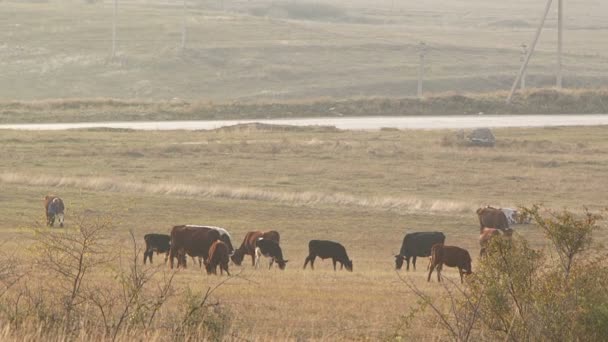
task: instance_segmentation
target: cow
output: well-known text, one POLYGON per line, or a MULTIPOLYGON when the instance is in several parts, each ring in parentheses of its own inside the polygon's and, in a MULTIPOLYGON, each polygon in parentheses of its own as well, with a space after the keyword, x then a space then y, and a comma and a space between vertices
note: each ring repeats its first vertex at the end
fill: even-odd
POLYGON ((259 263, 261 256, 266 256, 264 257, 270 258, 269 269, 270 269, 275 261, 276 261, 280 269, 284 270, 288 260, 283 259, 282 251, 279 245, 276 241, 270 239, 266 239, 261 237, 257 240, 255 252, 256 257, 255 264, 256 270, 259 266, 259 263))
POLYGON ((331 258, 333 263, 334 270, 336 270, 336 262, 340 262, 341 268, 346 267, 347 270, 352 272, 353 268, 352 260, 349 259, 345 249, 340 243, 326 240, 311 240, 309 243, 309 254, 305 260, 304 267, 305 270, 307 265, 310 261, 311 269, 314 269, 314 261, 317 256, 323 259, 331 258))
POLYGON ((158 254, 165 253, 165 263, 167 262, 169 255, 170 249, 170 245, 171 237, 166 234, 146 234, 144 237, 146 248, 144 252, 144 263, 145 265, 148 258, 151 264, 153 261, 153 255, 155 251, 157 255, 158 254))
POLYGON ((484 228, 494 228, 503 230, 509 228, 509 223, 505 214, 499 209, 494 208, 489 206, 485 206, 487 207, 477 209, 476 213, 477 213, 480 225, 480 234, 484 228))
POLYGON ((403 240, 399 255, 395 255, 396 270, 400 270, 402 267, 404 259, 407 264, 406 270, 409 271, 410 261, 411 257, 414 270, 416 269, 416 257, 429 257, 431 254, 431 249, 434 244, 439 243, 445 243, 445 235, 440 232, 415 232, 406 234, 403 240))
POLYGON ((245 256, 246 255, 250 255, 252 259, 252 265, 255 266, 255 262, 256 256, 255 252, 258 239, 261 238, 274 241, 278 244, 280 241, 280 236, 278 232, 272 230, 267 232, 257 231, 251 231, 246 234, 244 239, 240 247, 234 251, 235 252, 231 255, 231 259, 235 265, 240 266, 245 256))
POLYGON ((463 274, 472 274, 471 259, 469 252, 462 248, 454 246, 446 246, 443 244, 436 244, 432 246, 431 255, 431 263, 427 281, 430 281, 431 276, 434 269, 437 268, 437 276, 439 283, 441 279, 440 273, 444 264, 449 267, 457 267, 461 278, 461 283, 463 283, 463 274))
POLYGON ((58 219, 60 227, 64 227, 64 211, 65 209, 64 204, 61 198, 57 196, 51 195, 47 195, 44 199, 45 211, 47 226, 53 227, 56 219, 58 219))
POLYGON ((197 228, 208 228, 216 230, 220 233, 220 240, 221 240, 227 245, 229 252, 229 254, 231 254, 235 251, 231 242, 231 236, 227 230, 223 228, 219 227, 212 226, 194 225, 186 225, 186 227, 197 228))
POLYGON ((510 239, 513 233, 513 229, 510 228, 503 231, 493 228, 484 228, 481 233, 479 238, 480 248, 480 257, 485 257, 486 253, 487 246, 491 239, 497 236, 501 236, 501 235, 505 238, 510 239))
POLYGON ((229 248, 227 244, 220 240, 216 240, 209 249, 209 252, 207 260, 205 260, 205 264, 206 270, 208 274, 217 274, 217 266, 220 266, 220 272, 221 276, 225 270, 229 277, 230 275, 228 268, 229 258, 229 248))
POLYGON ((209 254, 209 249, 214 242, 220 239, 220 233, 214 229, 206 227, 196 227, 182 225, 178 226, 174 226, 171 231, 170 266, 172 269, 174 265, 174 258, 178 258, 178 269, 181 265, 186 269, 186 254, 192 257, 201 257, 206 261, 209 254))

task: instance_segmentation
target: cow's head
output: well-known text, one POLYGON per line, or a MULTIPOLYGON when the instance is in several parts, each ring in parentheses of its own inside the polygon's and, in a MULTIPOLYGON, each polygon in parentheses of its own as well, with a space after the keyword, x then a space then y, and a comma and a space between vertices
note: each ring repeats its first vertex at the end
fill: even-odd
POLYGON ((404 260, 404 257, 400 255, 395 255, 395 264, 396 270, 400 270, 402 268, 404 260))
POLYGON ((238 249, 234 251, 235 252, 231 255, 231 259, 235 265, 240 266, 244 258, 244 253, 239 249, 238 249))
POLYGON ((353 265, 352 260, 347 260, 344 264, 344 266, 347 270, 352 272, 353 270, 353 265))
POLYGON ((228 248, 228 252, 231 256, 233 254, 235 250, 234 249, 229 236, 225 234, 221 234, 220 236, 220 240, 226 244, 228 248))
POLYGON ((287 264, 288 260, 281 260, 283 259, 279 260, 275 259, 275 261, 276 261, 278 265, 281 270, 284 270, 286 266, 286 262, 287 264))

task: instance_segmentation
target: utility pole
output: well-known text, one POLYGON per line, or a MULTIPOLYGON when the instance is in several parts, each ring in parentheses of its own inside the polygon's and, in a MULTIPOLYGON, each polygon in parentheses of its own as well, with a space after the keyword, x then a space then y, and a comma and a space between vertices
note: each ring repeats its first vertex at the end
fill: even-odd
POLYGON ((513 95, 523 75, 526 70, 528 64, 533 53, 546 19, 552 3, 552 0, 548 0, 542 17, 534 38, 530 46, 530 48, 523 63, 520 67, 518 74, 512 86, 506 102, 510 103, 513 95))
POLYGON ((556 89, 562 89, 562 45, 563 39, 562 41, 563 35, 563 0, 558 0, 558 18, 557 23, 558 27, 557 62, 556 89))
POLYGON ((424 67, 424 61, 427 50, 427 46, 424 42, 420 42, 418 46, 419 58, 418 82, 417 93, 418 98, 422 98, 423 96, 423 89, 424 67))
POLYGON ((187 0, 183 0, 183 14, 182 31, 181 48, 181 52, 184 53, 186 45, 187 29, 187 0))
MULTIPOLYGON (((523 64, 528 53, 527 45, 525 43, 521 45, 522 51, 520 57, 520 63, 523 64)), ((520 90, 525 90, 526 86, 526 82, 527 70, 524 70, 524 72, 522 76, 520 86, 520 90)))
POLYGON ((111 58, 114 59, 116 54, 116 35, 117 15, 117 1, 119 0, 114 0, 113 11, 113 16, 112 37, 112 43, 111 58))

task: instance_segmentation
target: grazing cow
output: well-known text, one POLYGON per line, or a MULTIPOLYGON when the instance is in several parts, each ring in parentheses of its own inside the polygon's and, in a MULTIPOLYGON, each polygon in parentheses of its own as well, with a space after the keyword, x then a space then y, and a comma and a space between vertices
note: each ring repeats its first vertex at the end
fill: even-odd
POLYGON ((231 236, 227 230, 223 228, 219 227, 212 226, 190 225, 186 225, 186 227, 197 228, 207 228, 217 230, 220 234, 220 240, 221 240, 227 245, 229 252, 229 254, 231 254, 235 251, 231 242, 231 236))
POLYGON ((247 233, 240 247, 232 254, 231 258, 235 265, 240 266, 245 256, 246 255, 250 255, 252 259, 252 265, 256 266, 255 265, 256 253, 255 255, 256 246, 258 239, 261 238, 274 241, 278 244, 280 240, 280 236, 278 232, 272 230, 267 232, 257 231, 252 231, 247 233))
POLYGON ((217 274, 217 266, 220 266, 220 273, 222 276, 225 270, 229 277, 230 275, 228 268, 229 258, 229 249, 226 243, 220 240, 218 240, 213 243, 209 249, 209 255, 205 263, 206 270, 208 274, 217 274))
POLYGON ((309 254, 305 260, 304 266, 304 270, 310 261, 311 269, 314 269, 314 261, 317 256, 323 259, 332 258, 334 270, 336 270, 336 262, 341 262, 341 270, 344 266, 349 271, 353 270, 352 260, 349 259, 345 249, 340 243, 324 240, 311 240, 309 243, 309 254))
POLYGON ((400 270, 402 267, 404 259, 407 264, 406 270, 409 271, 410 261, 411 256, 414 270, 416 269, 416 257, 429 257, 431 254, 431 249, 434 244, 439 243, 445 243, 445 235, 440 232, 416 232, 412 233, 406 234, 403 240, 399 255, 395 255, 396 270, 400 270))
POLYGON ((269 268, 270 269, 275 261, 276 261, 280 269, 284 270, 288 260, 284 260, 281 248, 277 242, 270 239, 259 238, 256 243, 255 256, 256 254, 255 267, 258 268, 259 266, 259 261, 262 255, 270 259, 269 268))
POLYGON ((46 218, 47 220, 47 226, 54 227, 55 219, 57 218, 59 222, 60 227, 64 227, 64 212, 65 208, 62 199, 56 196, 52 195, 46 195, 44 201, 46 218))
POLYGON ((206 261, 209 254, 209 249, 215 240, 220 240, 220 233, 215 229, 204 227, 196 227, 180 225, 181 226, 174 226, 171 231, 170 265, 173 269, 174 258, 178 258, 178 267, 182 266, 186 268, 186 254, 192 257, 201 257, 206 261))
POLYGON ((431 276, 434 269, 437 268, 437 276, 439 283, 441 279, 440 273, 444 264, 449 267, 457 267, 459 271, 461 282, 463 282, 463 274, 471 274, 472 272, 470 255, 468 251, 459 247, 453 246, 446 246, 443 244, 436 244, 432 246, 431 257, 431 265, 427 281, 430 281, 431 276))
POLYGON ((480 257, 484 257, 486 254, 487 245, 493 237, 502 235, 504 239, 505 238, 510 239, 513 233, 513 229, 509 228, 501 232, 501 230, 493 228, 484 228, 481 233, 479 238, 480 248, 480 257))
POLYGON ((170 248, 170 243, 171 239, 169 235, 163 234, 146 234, 144 237, 146 248, 144 252, 144 265, 149 257, 150 263, 154 262, 153 261, 153 255, 155 251, 156 254, 165 253, 165 264, 169 256, 170 248))
POLYGON ((483 208, 479 208, 476 212, 477 213, 480 225, 480 234, 483 230, 483 228, 494 228, 503 230, 509 228, 509 223, 505 214, 499 209, 488 206, 483 208))

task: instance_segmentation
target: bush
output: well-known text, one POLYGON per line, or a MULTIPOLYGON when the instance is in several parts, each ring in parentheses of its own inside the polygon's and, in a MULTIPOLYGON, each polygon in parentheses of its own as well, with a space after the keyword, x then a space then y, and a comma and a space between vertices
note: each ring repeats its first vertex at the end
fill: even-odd
POLYGON ((487 247, 487 255, 481 261, 475 273, 469 277, 465 288, 460 288, 455 284, 444 287, 451 304, 447 312, 442 310, 410 282, 405 282, 426 305, 432 308, 438 321, 454 340, 465 341, 471 340, 556 341, 604 341, 608 333, 608 294, 604 286, 608 281, 608 264, 604 255, 594 256, 586 254, 592 244, 592 233, 600 228, 600 216, 584 210, 582 215, 565 210, 557 212, 535 205, 530 208, 521 208, 544 232, 552 247, 547 254, 530 247, 525 239, 517 235, 510 239, 492 239, 487 247))

